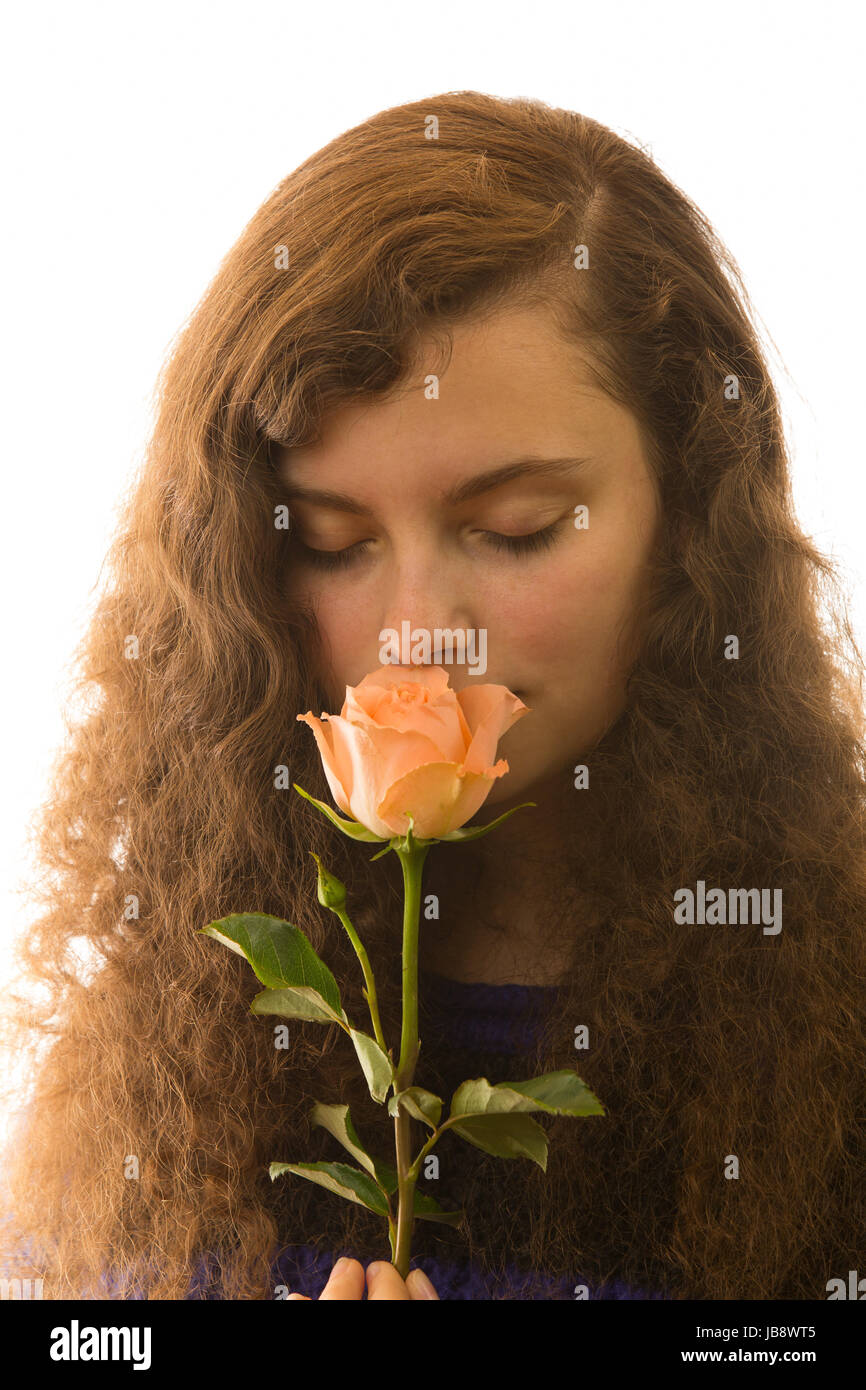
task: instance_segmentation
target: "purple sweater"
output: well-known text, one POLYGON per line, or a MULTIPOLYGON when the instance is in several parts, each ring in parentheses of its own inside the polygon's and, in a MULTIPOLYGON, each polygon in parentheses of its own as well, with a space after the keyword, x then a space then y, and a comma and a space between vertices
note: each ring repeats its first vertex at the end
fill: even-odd
MULTIPOLYGON (((461 983, 429 971, 420 971, 419 1032, 431 1048, 443 1043, 449 1051, 458 1051, 466 1058, 467 1075, 472 1075, 472 1054, 510 1058, 526 1052, 531 1046, 537 1026, 556 999, 557 987, 461 983)), ((503 1280, 487 1277, 468 1261, 450 1261, 426 1255, 410 1260, 410 1267, 420 1265, 433 1283, 441 1300, 574 1300, 576 1283, 585 1284, 591 1299, 620 1300, 664 1299, 667 1294, 630 1287, 616 1281, 599 1288, 577 1277, 554 1278, 542 1271, 508 1266, 503 1280)), ((353 1255, 351 1250, 324 1251, 311 1244, 284 1246, 272 1267, 274 1283, 317 1300, 339 1255, 353 1255)), ((186 1298, 212 1300, 221 1298, 218 1281, 208 1282, 206 1275, 212 1260, 203 1256, 197 1264, 186 1298)), ((116 1296, 113 1280, 108 1274, 97 1298, 116 1296)))
MULTIPOLYGON (((471 1067, 471 1053, 496 1053, 504 1058, 528 1051, 546 1011, 556 999, 557 986, 496 985, 458 982, 429 971, 419 971, 419 1021, 421 1036, 433 1046, 444 1038, 449 1048, 464 1050, 471 1067)), ((585 1283, 591 1299, 620 1300, 663 1299, 664 1293, 641 1290, 616 1282, 597 1288, 585 1280, 552 1278, 543 1272, 508 1266, 504 1283, 486 1277, 467 1261, 452 1262, 426 1256, 410 1260, 410 1268, 420 1265, 431 1280, 441 1300, 574 1300, 576 1283, 585 1283)), ((324 1251, 312 1245, 290 1245, 283 1248, 273 1267, 275 1285, 284 1284, 291 1290, 317 1300, 339 1255, 353 1255, 352 1250, 324 1251)), ((188 1298, 219 1298, 218 1292, 204 1290, 200 1266, 188 1298)))

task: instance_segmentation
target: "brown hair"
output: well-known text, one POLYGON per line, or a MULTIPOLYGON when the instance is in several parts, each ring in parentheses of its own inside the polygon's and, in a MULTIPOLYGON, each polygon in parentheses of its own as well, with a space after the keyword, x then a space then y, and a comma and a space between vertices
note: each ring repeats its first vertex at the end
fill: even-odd
MULTIPOLYGON (((269 1161, 345 1157, 307 1118, 311 1100, 348 1101, 359 1132, 392 1143, 341 1032, 314 1024, 292 1026, 288 1051, 275 1049, 270 1022, 248 1012, 257 983, 245 962, 195 932, 209 920, 244 909, 283 915, 304 930, 340 980, 349 1017, 365 1017, 358 964, 337 920, 317 903, 311 847, 350 888, 350 906, 378 975, 385 1026, 398 1024, 401 879, 394 855, 374 865, 289 788, 292 781, 331 801, 311 736, 295 713, 326 708, 312 616, 287 604, 281 579, 291 539, 273 524, 280 493, 273 448, 313 440, 325 412, 352 399, 381 397, 402 378, 421 335, 512 302, 542 302, 589 355, 601 385, 637 415, 660 479, 664 516, 651 609, 625 712, 591 755, 591 790, 572 794, 561 850, 575 897, 551 903, 551 917, 574 935, 573 972, 536 1055, 514 1065, 512 1077, 573 1065, 606 1105, 606 1117, 550 1120, 549 1173, 444 1139, 442 1195, 468 1210, 471 1254, 491 1270, 507 1259, 590 1280, 615 1277, 694 1298, 818 1298, 863 1255, 866 920, 860 663, 831 569, 794 520, 779 406, 736 266, 702 215, 644 153, 590 118, 538 102, 459 91, 388 109, 329 143, 275 188, 227 256, 166 362, 146 465, 130 490, 109 560, 110 580, 76 656, 80 711, 34 829, 41 914, 19 941, 21 977, 45 990, 6 1010, 5 1044, 28 1063, 26 1103, 4 1153, 5 1212, 29 1252, 12 1271, 43 1275, 46 1298, 97 1296, 107 1267, 121 1292, 146 1284, 150 1298, 182 1298, 198 1257, 214 1252, 228 1297, 271 1297, 271 1262, 282 1241, 388 1258, 382 1220, 296 1178, 268 1179, 269 1161), (672 894, 702 878, 710 885, 783 888, 784 930, 675 925, 672 894), (574 1053, 578 1023, 590 1026, 590 1050, 574 1053), (724 639, 737 633, 740 659, 724 660, 724 639), (727 1155, 740 1158, 739 1179, 725 1178, 727 1155), (574 267, 577 245, 588 247, 588 269, 574 267)), ((465 1233, 420 1222, 413 1252, 465 1253, 465 1233)), ((449 1063, 422 1049, 416 1081, 437 1089, 449 1063)))

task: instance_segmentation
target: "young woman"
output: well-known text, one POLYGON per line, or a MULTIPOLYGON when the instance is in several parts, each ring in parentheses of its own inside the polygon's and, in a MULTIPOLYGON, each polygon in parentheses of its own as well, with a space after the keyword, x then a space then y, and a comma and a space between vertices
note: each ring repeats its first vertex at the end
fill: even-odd
POLYGON ((571 1066, 603 1102, 604 1116, 548 1118, 549 1166, 495 1158, 447 1135, 419 1188, 468 1216, 463 1230, 417 1221, 412 1256, 440 1298, 827 1298, 829 1282, 863 1266, 866 904, 860 664, 829 567, 794 519, 779 406, 735 265, 698 210, 645 155, 591 119, 536 102, 460 92, 388 110, 334 140, 276 188, 225 260, 167 363, 148 462, 128 501, 106 591, 80 653, 81 691, 96 696, 74 730, 40 820, 43 913, 21 945, 22 974, 45 992, 6 1018, 9 1047, 32 1045, 31 1087, 4 1160, 8 1268, 44 1279, 44 1297, 362 1298, 365 1264, 386 1262, 369 1297, 425 1297, 390 1268, 382 1219, 294 1176, 270 1181, 267 1164, 346 1157, 309 1115, 313 1101, 344 1102, 371 1150, 389 1155, 393 1135, 339 1029, 298 1023, 281 1050, 269 1021, 248 1012, 257 984, 247 964, 196 931, 233 911, 266 911, 299 925, 339 979, 349 1017, 364 1015, 363 980, 348 937, 316 899, 313 849, 349 889, 352 917, 375 968, 386 1035, 399 1025, 402 880, 393 854, 373 863, 290 788, 332 801, 304 711, 338 713, 347 689, 379 666, 383 632, 403 627, 485 634, 486 670, 445 659, 452 688, 502 683, 529 707, 498 749, 509 765, 472 823, 533 800, 483 839, 430 851, 422 891, 439 905, 421 932, 421 1049, 415 1081, 440 1095, 472 1075, 503 1082, 571 1066), (77 937, 92 948, 86 969, 72 948, 77 937))

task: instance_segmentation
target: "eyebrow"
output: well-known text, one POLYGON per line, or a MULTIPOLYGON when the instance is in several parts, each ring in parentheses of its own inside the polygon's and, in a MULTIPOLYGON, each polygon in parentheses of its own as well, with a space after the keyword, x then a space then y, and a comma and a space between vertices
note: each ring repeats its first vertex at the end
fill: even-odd
MULTIPOLYGON (((440 495, 440 501, 449 506, 455 506, 522 477, 532 478, 566 476, 590 462, 590 458, 578 457, 546 458, 531 456, 510 461, 464 481, 440 495)), ((370 509, 350 496, 329 490, 314 489, 287 482, 285 490, 287 496, 334 509, 360 515, 367 515, 370 509)))

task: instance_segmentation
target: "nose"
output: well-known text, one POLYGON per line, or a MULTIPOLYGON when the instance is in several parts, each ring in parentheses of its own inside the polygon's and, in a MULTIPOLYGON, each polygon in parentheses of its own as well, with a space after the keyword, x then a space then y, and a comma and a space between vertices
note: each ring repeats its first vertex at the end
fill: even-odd
POLYGON ((392 563, 382 568, 383 593, 380 611, 383 626, 398 626, 407 619, 415 626, 427 628, 465 626, 471 621, 467 571, 456 556, 449 556, 434 535, 420 536, 416 533, 392 551, 392 563))
POLYGON ((457 559, 449 559, 432 539, 417 542, 398 556, 395 552, 393 565, 383 568, 383 595, 379 610, 379 628, 375 634, 378 650, 394 633, 400 642, 404 642, 404 632, 408 634, 408 646, 414 649, 409 658, 409 664, 425 665, 430 664, 441 665, 462 684, 467 674, 461 665, 456 665, 448 649, 448 632, 468 635, 468 631, 478 625, 477 607, 469 591, 465 572, 457 559), (437 632, 445 646, 444 653, 436 650, 437 632))

